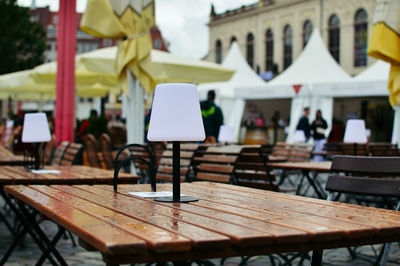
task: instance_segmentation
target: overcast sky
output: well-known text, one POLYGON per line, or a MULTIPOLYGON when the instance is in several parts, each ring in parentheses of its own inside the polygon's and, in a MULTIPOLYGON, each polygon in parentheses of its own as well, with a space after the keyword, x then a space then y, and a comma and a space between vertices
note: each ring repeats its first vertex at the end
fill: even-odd
MULTIPOLYGON (((258 0, 156 0, 156 22, 161 31, 163 36, 170 44, 169 48, 171 53, 197 59, 201 58, 207 54, 208 50, 208 29, 207 24, 209 21, 211 2, 214 4, 216 12, 219 13, 242 6, 258 2, 258 0)), ((36 7, 50 6, 51 11, 57 11, 59 7, 57 0, 36 0, 36 7)), ((84 12, 86 4, 86 0, 77 0, 77 8, 78 12, 84 12)), ((33 0, 18 0, 19 5, 30 6, 33 0)))

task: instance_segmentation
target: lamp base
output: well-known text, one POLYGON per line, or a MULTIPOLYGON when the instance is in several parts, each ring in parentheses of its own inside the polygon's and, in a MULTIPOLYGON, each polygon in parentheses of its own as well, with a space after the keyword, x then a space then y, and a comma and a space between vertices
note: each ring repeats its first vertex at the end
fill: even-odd
POLYGON ((172 197, 162 197, 156 198, 153 200, 160 202, 183 203, 198 201, 198 199, 196 198, 184 196, 181 196, 179 200, 176 200, 172 197))

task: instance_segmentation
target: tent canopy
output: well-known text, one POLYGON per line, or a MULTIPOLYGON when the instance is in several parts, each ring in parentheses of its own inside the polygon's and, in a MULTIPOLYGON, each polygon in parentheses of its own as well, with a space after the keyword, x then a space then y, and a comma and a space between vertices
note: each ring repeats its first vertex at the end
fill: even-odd
POLYGON ((220 96, 229 97, 233 97, 235 92, 235 88, 246 87, 256 87, 265 86, 266 84, 251 68, 246 61, 242 55, 239 46, 236 41, 231 44, 231 47, 227 55, 222 64, 222 66, 228 68, 232 68, 236 71, 230 80, 223 82, 207 83, 199 85, 200 96, 204 98, 206 91, 213 89, 217 90, 220 96))
POLYGON ((312 92, 314 94, 316 84, 322 83, 327 84, 334 84, 340 81, 349 81, 351 78, 349 74, 344 71, 331 55, 325 46, 321 37, 318 29, 314 29, 312 34, 305 48, 292 65, 275 78, 262 87, 254 88, 245 87, 236 89, 235 94, 239 97, 250 99, 287 98, 293 98, 291 97, 306 95, 312 92), (297 85, 301 88, 297 94, 296 93, 293 87, 297 85))

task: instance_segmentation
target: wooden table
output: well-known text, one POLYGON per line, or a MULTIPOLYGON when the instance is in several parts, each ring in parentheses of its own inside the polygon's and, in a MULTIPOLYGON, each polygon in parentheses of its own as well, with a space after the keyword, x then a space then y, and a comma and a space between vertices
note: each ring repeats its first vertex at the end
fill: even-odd
MULTIPOLYGON (((29 185, 30 184, 41 184, 45 185, 58 184, 112 184, 114 171, 79 165, 74 165, 70 166, 46 166, 45 169, 54 170, 59 170, 60 174, 41 174, 29 172, 23 167, 0 166, 0 186, 6 185, 21 184, 29 185)), ((139 176, 135 176, 127 173, 119 173, 119 183, 136 183, 140 178, 139 176)))
MULTIPOLYGON (((200 201, 189 203, 162 203, 129 195, 133 191, 150 191, 150 185, 119 185, 117 194, 113 192, 112 186, 106 185, 84 186, 66 186, 62 185, 44 186, 37 185, 29 186, 20 185, 4 187, 5 191, 19 200, 29 205, 58 224, 78 236, 82 245, 88 249, 101 251, 105 262, 111 264, 140 263, 162 261, 177 261, 225 257, 314 250, 400 241, 400 214, 393 211, 297 196, 224 184, 204 182, 182 183, 181 190, 185 195, 197 197, 200 201)), ((171 184, 159 184, 159 191, 171 191, 171 184)))
POLYGON ((323 188, 319 184, 316 180, 316 173, 326 172, 330 172, 332 163, 331 161, 327 161, 319 162, 310 161, 308 162, 272 162, 267 165, 272 168, 286 170, 298 170, 302 171, 303 175, 302 179, 299 183, 297 190, 297 194, 299 194, 303 179, 306 178, 314 190, 318 197, 322 199, 326 199, 326 194, 323 188), (313 172, 314 174, 312 177, 309 172, 313 172))
MULTIPOLYGON (((98 184, 112 184, 113 181, 114 171, 101 169, 78 165, 74 165, 72 166, 46 166, 45 170, 58 170, 61 172, 57 174, 43 174, 33 173, 20 166, 0 166, 0 195, 11 208, 13 204, 4 192, 4 185, 31 185, 36 184, 45 185, 64 184, 62 185, 83 184, 89 185, 98 184)), ((118 183, 136 183, 140 178, 139 176, 135 176, 127 173, 119 173, 118 183)), ((15 238, 18 234, 8 221, 3 213, 0 210, 0 219, 5 225, 15 238)), ((1 259, 0 265, 4 264, 15 248, 11 246, 1 259)), ((13 210, 17 216, 17 211, 13 210)), ((21 235, 25 234, 24 231, 21 235)))
POLYGON ((0 165, 24 165, 27 163, 24 161, 24 157, 20 155, 14 155, 13 153, 2 146, 0 146, 0 165))

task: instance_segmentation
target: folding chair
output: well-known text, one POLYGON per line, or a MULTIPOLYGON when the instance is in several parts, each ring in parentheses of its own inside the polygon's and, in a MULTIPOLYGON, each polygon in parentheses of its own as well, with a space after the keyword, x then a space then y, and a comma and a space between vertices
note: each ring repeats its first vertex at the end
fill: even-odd
MULTIPOLYGON (((335 200, 334 193, 342 193, 384 198, 385 206, 400 211, 400 178, 395 178, 400 176, 400 157, 372 157, 350 156, 336 156, 332 163, 332 171, 343 172, 347 175, 335 175, 329 176, 325 188, 329 193, 327 200, 335 200), (391 204, 391 199, 397 199, 397 204, 391 204)), ((383 248, 378 258, 380 265, 385 265, 387 261, 391 245, 390 243, 385 243, 383 248)), ((322 250, 318 251, 314 251, 313 258, 314 262, 322 259, 322 250)))

